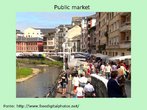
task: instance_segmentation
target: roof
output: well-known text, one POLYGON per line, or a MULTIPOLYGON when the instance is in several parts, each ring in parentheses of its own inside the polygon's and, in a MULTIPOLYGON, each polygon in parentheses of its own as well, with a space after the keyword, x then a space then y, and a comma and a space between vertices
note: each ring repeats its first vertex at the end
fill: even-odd
POLYGON ((33 29, 40 30, 43 34, 47 34, 51 32, 56 32, 56 29, 54 28, 35 28, 33 29))
POLYGON ((16 34, 25 34, 19 30, 16 30, 16 34))
POLYGON ((81 27, 77 25, 75 26, 69 30, 68 31, 66 35, 67 35, 68 39, 72 39, 73 37, 81 35, 81 27))
POLYGON ((18 36, 20 37, 17 37, 16 41, 22 41, 26 42, 33 41, 43 41, 43 39, 39 37, 25 38, 27 37, 18 36))

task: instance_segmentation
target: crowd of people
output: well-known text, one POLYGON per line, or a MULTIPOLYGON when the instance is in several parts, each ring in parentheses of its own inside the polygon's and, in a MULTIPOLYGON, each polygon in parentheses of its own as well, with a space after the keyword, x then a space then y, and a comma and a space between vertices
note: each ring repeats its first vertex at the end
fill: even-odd
POLYGON ((95 90, 94 86, 91 84, 90 75, 92 74, 96 74, 106 78, 107 80, 108 78, 107 89, 108 97, 127 97, 125 89, 125 83, 126 79, 129 80, 131 79, 131 65, 126 63, 125 61, 116 61, 106 62, 100 58, 95 58, 97 57, 92 56, 85 62, 84 63, 79 65, 75 65, 74 69, 72 69, 72 73, 68 72, 65 72, 65 73, 62 77, 60 82, 63 89, 62 92, 63 96, 66 92, 66 88, 68 83, 68 76, 71 75, 72 75, 73 92, 75 96, 75 97, 79 98, 88 97, 96 97, 95 90))

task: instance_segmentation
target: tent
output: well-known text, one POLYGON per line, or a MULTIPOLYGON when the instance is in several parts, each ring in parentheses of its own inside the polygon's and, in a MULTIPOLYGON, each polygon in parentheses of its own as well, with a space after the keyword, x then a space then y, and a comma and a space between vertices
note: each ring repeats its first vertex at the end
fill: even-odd
POLYGON ((95 54, 91 54, 95 56, 95 57, 99 57, 103 59, 109 58, 109 56, 108 55, 104 55, 99 53, 95 54))

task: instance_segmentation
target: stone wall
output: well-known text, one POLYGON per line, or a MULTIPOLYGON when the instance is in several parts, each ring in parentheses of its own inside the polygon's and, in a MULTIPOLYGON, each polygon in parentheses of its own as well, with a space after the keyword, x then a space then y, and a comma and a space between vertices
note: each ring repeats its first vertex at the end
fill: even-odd
POLYGON ((104 97, 108 97, 107 92, 107 87, 106 87, 108 80, 95 74, 93 75, 91 75, 91 82, 95 89, 96 95, 96 97, 102 97, 100 98, 104 97))

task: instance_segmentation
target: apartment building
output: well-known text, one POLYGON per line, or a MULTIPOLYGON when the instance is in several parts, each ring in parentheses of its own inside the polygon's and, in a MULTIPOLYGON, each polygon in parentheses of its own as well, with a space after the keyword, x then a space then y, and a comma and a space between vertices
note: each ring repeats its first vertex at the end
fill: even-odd
POLYGON ((96 53, 96 37, 95 33, 96 29, 96 18, 95 14, 87 17, 88 25, 87 24, 88 28, 87 26, 88 33, 87 38, 87 47, 86 45, 87 49, 87 52, 92 53, 96 53))
POLYGON ((81 32, 80 45, 81 45, 80 47, 82 51, 92 53, 96 53, 96 37, 95 33, 96 27, 96 20, 95 13, 94 15, 83 17, 82 16, 81 25, 81 30, 82 28, 81 32))
POLYGON ((65 36, 69 29, 71 29, 72 26, 70 25, 60 25, 56 28, 58 32, 57 31, 56 35, 58 38, 58 52, 63 52, 63 48, 62 45, 64 41, 65 43, 65 36))
POLYGON ((115 56, 120 55, 122 56, 131 54, 131 13, 129 12, 97 12, 96 15, 96 49, 98 53, 100 53, 111 56, 115 56))
POLYGON ((56 29, 49 29, 48 32, 49 33, 44 36, 43 37, 43 48, 44 52, 57 52, 58 50, 58 39, 56 35, 56 29))

